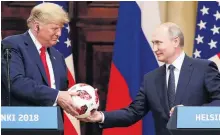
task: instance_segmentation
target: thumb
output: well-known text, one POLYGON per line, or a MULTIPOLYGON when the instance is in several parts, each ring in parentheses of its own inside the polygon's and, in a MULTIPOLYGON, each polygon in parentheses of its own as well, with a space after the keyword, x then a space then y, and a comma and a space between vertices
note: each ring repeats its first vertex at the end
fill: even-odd
POLYGON ((97 93, 98 89, 97 88, 94 89, 97 93))

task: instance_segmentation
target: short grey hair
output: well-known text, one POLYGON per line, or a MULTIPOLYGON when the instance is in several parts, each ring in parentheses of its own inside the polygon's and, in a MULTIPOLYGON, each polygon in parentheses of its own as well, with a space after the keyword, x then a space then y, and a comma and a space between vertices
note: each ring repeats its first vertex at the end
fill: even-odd
POLYGON ((178 25, 174 23, 170 22, 167 22, 161 25, 165 25, 168 29, 168 32, 171 39, 178 37, 179 37, 180 41, 180 46, 183 47, 184 47, 184 36, 182 31, 178 25))

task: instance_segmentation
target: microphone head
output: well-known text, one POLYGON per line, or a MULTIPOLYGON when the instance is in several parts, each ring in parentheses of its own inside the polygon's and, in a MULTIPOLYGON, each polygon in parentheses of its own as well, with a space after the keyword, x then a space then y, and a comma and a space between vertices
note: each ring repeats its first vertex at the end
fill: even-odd
POLYGON ((3 40, 1 43, 1 54, 2 52, 1 58, 3 55, 4 59, 11 59, 11 51, 12 47, 10 43, 6 41, 3 40))

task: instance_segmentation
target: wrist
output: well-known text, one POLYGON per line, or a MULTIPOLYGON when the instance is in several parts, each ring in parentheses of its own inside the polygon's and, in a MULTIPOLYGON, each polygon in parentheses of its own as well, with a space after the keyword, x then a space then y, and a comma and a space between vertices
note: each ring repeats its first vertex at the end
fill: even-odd
POLYGON ((100 115, 100 118, 98 122, 100 123, 104 123, 104 117, 105 119, 103 112, 99 111, 100 115))

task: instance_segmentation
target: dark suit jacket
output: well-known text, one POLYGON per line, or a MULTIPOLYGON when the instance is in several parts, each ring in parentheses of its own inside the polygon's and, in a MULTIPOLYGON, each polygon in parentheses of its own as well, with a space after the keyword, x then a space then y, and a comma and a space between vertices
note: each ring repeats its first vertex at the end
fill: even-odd
MULTIPOLYGON (((169 109, 168 105, 166 81, 166 69, 164 65, 149 73, 144 76, 143 86, 141 88, 135 99, 128 108, 111 112, 104 112, 105 120, 103 124, 103 128, 130 126, 139 120, 151 109, 155 122, 155 129, 156 135, 170 135, 169 131, 166 129, 166 125, 169 119, 169 109)), ((175 105, 182 104, 186 106, 200 106, 204 105, 215 106, 220 106, 220 75, 217 67, 215 63, 207 60, 194 59, 187 56, 185 56, 182 66, 180 74, 176 91, 176 96, 175 105)))
MULTIPOLYGON (((48 48, 48 50, 53 68, 55 79, 56 85, 56 89, 51 89, 53 88, 48 87, 48 82, 44 68, 40 58, 39 53, 30 36, 28 32, 18 35, 10 36, 6 38, 2 41, 3 47, 4 49, 4 45, 9 44, 12 46, 11 53, 10 67, 11 89, 11 105, 16 106, 52 106, 55 102, 58 92, 58 90, 67 90, 68 87, 67 70, 64 59, 61 53, 59 53, 56 49, 52 47, 48 48)), ((2 58, 2 64, 1 68, 2 72, 1 76, 2 78, 2 95, 3 105, 7 105, 6 100, 7 92, 6 65, 6 61, 2 58)))

